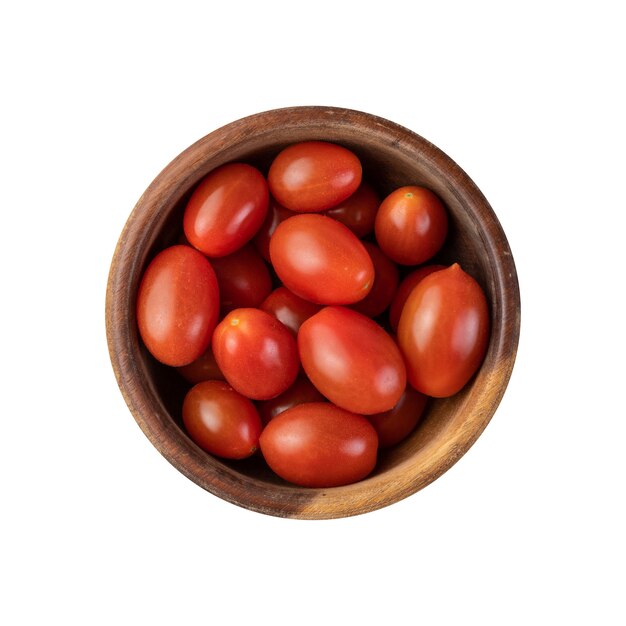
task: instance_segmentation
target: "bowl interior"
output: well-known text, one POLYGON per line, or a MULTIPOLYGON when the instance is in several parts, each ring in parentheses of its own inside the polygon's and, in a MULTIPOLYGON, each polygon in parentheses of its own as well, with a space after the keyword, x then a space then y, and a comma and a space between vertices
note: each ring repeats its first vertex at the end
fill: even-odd
POLYGON ((514 264, 502 229, 484 197, 463 171, 436 147, 406 129, 385 120, 355 111, 314 107, 275 110, 241 120, 212 133, 186 150, 157 177, 138 203, 121 236, 112 266, 107 297, 107 327, 111 356, 120 387, 138 423, 154 444, 179 470, 204 488, 238 505, 272 515, 309 518, 326 518, 354 515, 385 506, 416 492, 443 473, 472 445, 492 416, 508 381, 514 361, 519 331, 519 296, 514 264), (437 193, 447 207, 451 228, 444 248, 432 262, 450 263, 456 261, 482 285, 490 304, 492 331, 487 355, 479 372, 462 391, 450 398, 430 400, 424 416, 414 433, 394 448, 380 451, 378 465, 370 477, 353 485, 330 489, 306 489, 287 484, 270 471, 259 456, 238 462, 221 461, 200 450, 183 432, 181 417, 182 399, 190 386, 172 369, 155 362, 137 336, 134 299, 143 270, 156 252, 180 240, 185 202, 201 178, 220 164, 242 160, 266 171, 273 158, 284 146, 309 139, 337 142, 354 151, 363 163, 364 175, 383 197, 401 185, 422 184, 437 193))

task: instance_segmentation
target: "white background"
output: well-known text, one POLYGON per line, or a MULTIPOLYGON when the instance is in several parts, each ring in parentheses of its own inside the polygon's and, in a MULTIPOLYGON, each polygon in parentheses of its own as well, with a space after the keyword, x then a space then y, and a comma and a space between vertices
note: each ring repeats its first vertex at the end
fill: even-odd
POLYGON ((0 175, 2 213, 0 343, 3 364, 1 416, 0 621, 4 624, 291 624, 625 624, 624 459, 624 321, 625 42, 618 2, 490 2, 339 3, 319 0, 313 3, 281 2, 24 2, 4 3, 0 15, 1 110, 0 175), (438 145, 463 167, 488 197, 508 236, 519 273, 523 310, 519 355, 507 393, 485 434, 459 463, 427 489, 391 507, 355 518, 318 522, 275 519, 235 507, 203 491, 168 464, 141 433, 121 397, 110 366, 104 328, 105 283, 116 240, 133 205, 156 174, 190 143, 227 122, 264 109, 305 104, 344 106, 374 113, 405 125, 438 145))

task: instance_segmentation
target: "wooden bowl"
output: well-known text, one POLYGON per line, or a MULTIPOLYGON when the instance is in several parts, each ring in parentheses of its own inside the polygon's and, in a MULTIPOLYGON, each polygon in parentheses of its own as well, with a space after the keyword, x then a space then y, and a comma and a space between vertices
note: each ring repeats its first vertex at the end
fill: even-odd
POLYGON ((179 471, 209 492, 240 506, 266 514, 285 517, 319 519, 352 516, 390 505, 422 489, 449 469, 475 442, 496 410, 511 375, 517 349, 520 321, 519 289, 514 263, 504 232, 486 199, 460 167, 428 141, 393 122, 357 111, 326 107, 296 107, 269 111, 238 120, 205 136, 172 161, 156 178, 137 203, 122 232, 111 265, 106 298, 106 327, 111 360, 121 391, 135 419, 150 441, 179 471), (278 151, 291 143, 316 139, 339 143, 354 151, 361 159, 365 175, 384 196, 398 186, 412 184, 425 185, 440 196, 449 210, 450 230, 446 245, 435 261, 446 263, 456 261, 483 286, 490 304, 492 328, 488 351, 481 369, 462 391, 450 398, 430 401, 426 414, 412 435, 394 448, 380 452, 376 471, 363 481, 347 486, 325 489, 300 488, 280 480, 256 456, 244 461, 231 462, 214 458, 191 441, 182 428, 181 403, 188 386, 177 372, 158 363, 149 355, 138 337, 135 309, 137 289, 146 265, 156 253, 181 237, 183 208, 195 185, 212 169, 230 161, 245 161, 265 170, 278 151))

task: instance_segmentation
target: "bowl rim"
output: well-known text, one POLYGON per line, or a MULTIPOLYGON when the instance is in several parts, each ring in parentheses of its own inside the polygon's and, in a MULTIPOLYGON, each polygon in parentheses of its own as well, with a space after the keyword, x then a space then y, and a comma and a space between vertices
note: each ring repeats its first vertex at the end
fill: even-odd
POLYGON ((420 490, 441 476, 465 454, 478 438, 493 416, 507 387, 514 365, 519 339, 521 310, 518 278, 511 250, 497 216, 480 190, 465 172, 438 147, 408 128, 372 114, 347 108, 320 106, 299 106, 268 110, 239 119, 211 132, 184 150, 161 171, 138 200, 121 233, 113 255, 106 290, 105 319, 109 354, 118 385, 131 412, 143 432, 162 455, 185 476, 214 495, 244 508, 273 516, 309 519, 328 519, 362 514, 393 504, 420 490), (306 489, 296 486, 271 484, 240 473, 204 452, 185 435, 172 419, 143 370, 138 353, 138 338, 134 315, 135 284, 140 270, 148 236, 144 224, 150 223, 154 232, 181 195, 213 168, 211 159, 220 158, 228 162, 228 149, 255 141, 259 144, 280 125, 324 129, 330 122, 370 133, 411 158, 419 158, 421 165, 430 169, 463 206, 469 207, 494 270, 497 316, 492 310, 492 317, 499 322, 492 326, 488 355, 497 365, 497 376, 485 381, 480 405, 474 406, 460 435, 431 451, 430 463, 411 463, 411 458, 403 462, 402 477, 392 481, 376 475, 354 484, 330 489, 306 489))

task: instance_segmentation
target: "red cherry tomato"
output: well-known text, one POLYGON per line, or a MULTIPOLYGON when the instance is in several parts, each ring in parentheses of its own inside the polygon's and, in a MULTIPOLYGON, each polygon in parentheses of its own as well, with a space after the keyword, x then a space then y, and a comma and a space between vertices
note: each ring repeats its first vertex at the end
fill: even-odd
POLYGON ((261 310, 250 308, 233 310, 220 322, 214 332, 212 347, 217 362, 226 379, 234 389, 249 398, 257 400, 266 400, 277 396, 289 388, 293 383, 299 371, 299 362, 296 343, 292 334, 285 326, 272 316, 261 310))
POLYGON ((210 380, 225 380, 225 379, 214 357, 210 344, 206 351, 197 359, 191 363, 177 368, 177 371, 189 382, 193 384, 210 380))
POLYGON ((365 298, 350 307, 350 308, 369 317, 376 317, 385 311, 391 302, 398 286, 399 278, 399 274, 397 266, 384 255, 376 245, 368 242, 363 242, 372 260, 374 266, 375 274, 374 280, 372 288, 365 298))
POLYGON ((379 447, 390 447, 405 439, 415 428, 421 417, 427 402, 428 397, 417 391, 408 385, 398 403, 390 410, 385 412, 367 416, 377 432, 379 439, 379 447))
POLYGON ((227 312, 237 308, 257 308, 272 291, 272 280, 267 265, 251 244, 247 244, 235 252, 220 258, 213 258, 211 262, 216 274, 220 291, 221 308, 222 312, 227 312))
POLYGON ((345 225, 360 238, 364 237, 371 233, 374 229, 375 220, 378 209, 381 202, 379 195, 369 183, 363 181, 355 193, 332 209, 327 210, 325 214, 330 217, 339 221, 345 225))
POLYGON ((270 197, 269 207, 266 218, 259 230, 253 239, 253 243, 258 252, 266 261, 271 262, 269 250, 270 240, 278 224, 290 217, 297 214, 283 207, 272 198, 270 197))
POLYGON ((406 265, 416 265, 427 261, 442 247, 447 234, 448 220, 445 208, 437 196, 425 187, 407 186, 395 190, 383 200, 376 217, 375 228, 376 239, 382 251, 395 262, 406 265))
POLYGON ((271 193, 280 204, 293 211, 302 212, 319 212, 330 208, 345 200, 356 191, 361 182, 362 170, 358 157, 348 149, 336 144, 319 141, 310 141, 291 145, 280 152, 271 164, 268 174, 268 182, 271 193))
POLYGON ((408 378, 411 385, 419 391, 433 397, 445 397, 453 395, 461 389, 478 369, 485 355, 489 338, 489 313, 486 298, 478 283, 455 263, 449 268, 435 272, 425 278, 413 289, 404 306, 398 329, 398 342, 406 360, 408 378))
POLYGON ((376 463, 377 445, 376 431, 366 418, 341 409, 330 403, 307 403, 291 408, 274 418, 264 429, 260 438, 261 451, 270 468, 283 479, 305 487, 327 488, 348 484, 361 480, 371 473, 376 463))
POLYGON ((362 243, 346 226, 330 218, 320 215, 296 215, 279 224, 270 241, 270 255, 276 273, 287 288, 304 299, 320 304, 351 304, 365 297, 372 287, 374 275, 374 268, 370 257, 362 243))
POLYGON ((271 292, 261 305, 260 309, 274 316, 287 327, 296 335, 302 323, 311 316, 320 311, 322 307, 309 301, 303 299, 296 295, 285 287, 280 287, 271 292))
POLYGON ((217 168, 206 176, 195 190, 189 200, 184 213, 183 223, 185 235, 191 244, 206 255, 212 257, 219 257, 227 255, 239 249, 253 237, 263 223, 268 209, 269 195, 267 184, 263 176, 255 167, 242 163, 230 163, 217 168))
POLYGON ((227 383, 220 381, 206 381, 195 385, 187 394, 184 400, 182 411, 184 425, 192 440, 203 449, 217 456, 232 459, 241 459, 252 455, 258 448, 258 442, 262 427, 261 420, 255 407, 251 401, 235 391, 227 383))
POLYGON ((415 286, 424 278, 434 272, 445 268, 447 266, 434 264, 419 268, 409 274, 403 279, 398 288, 391 304, 389 314, 390 325, 393 331, 397 332, 398 325, 402 311, 408 297, 415 286))
POLYGON ((324 396, 341 408, 360 414, 373 414, 389 410, 397 404, 406 386, 406 372, 402 355, 392 338, 374 321, 352 310, 342 307, 327 307, 303 323, 298 334, 298 347, 303 368, 311 381, 324 396))
POLYGON ((311 402, 322 402, 326 400, 318 390, 317 390, 306 376, 300 375, 293 384, 284 392, 275 398, 266 401, 258 402, 257 406, 262 422, 265 425, 278 415, 288 409, 301 404, 311 402))
POLYGON ((176 245, 163 250, 151 261, 142 278, 137 295, 137 320, 141 338, 151 354, 158 360, 170 366, 181 366, 190 363, 199 357, 209 345, 219 315, 219 293, 215 273, 209 262, 201 253, 188 246, 176 245))

